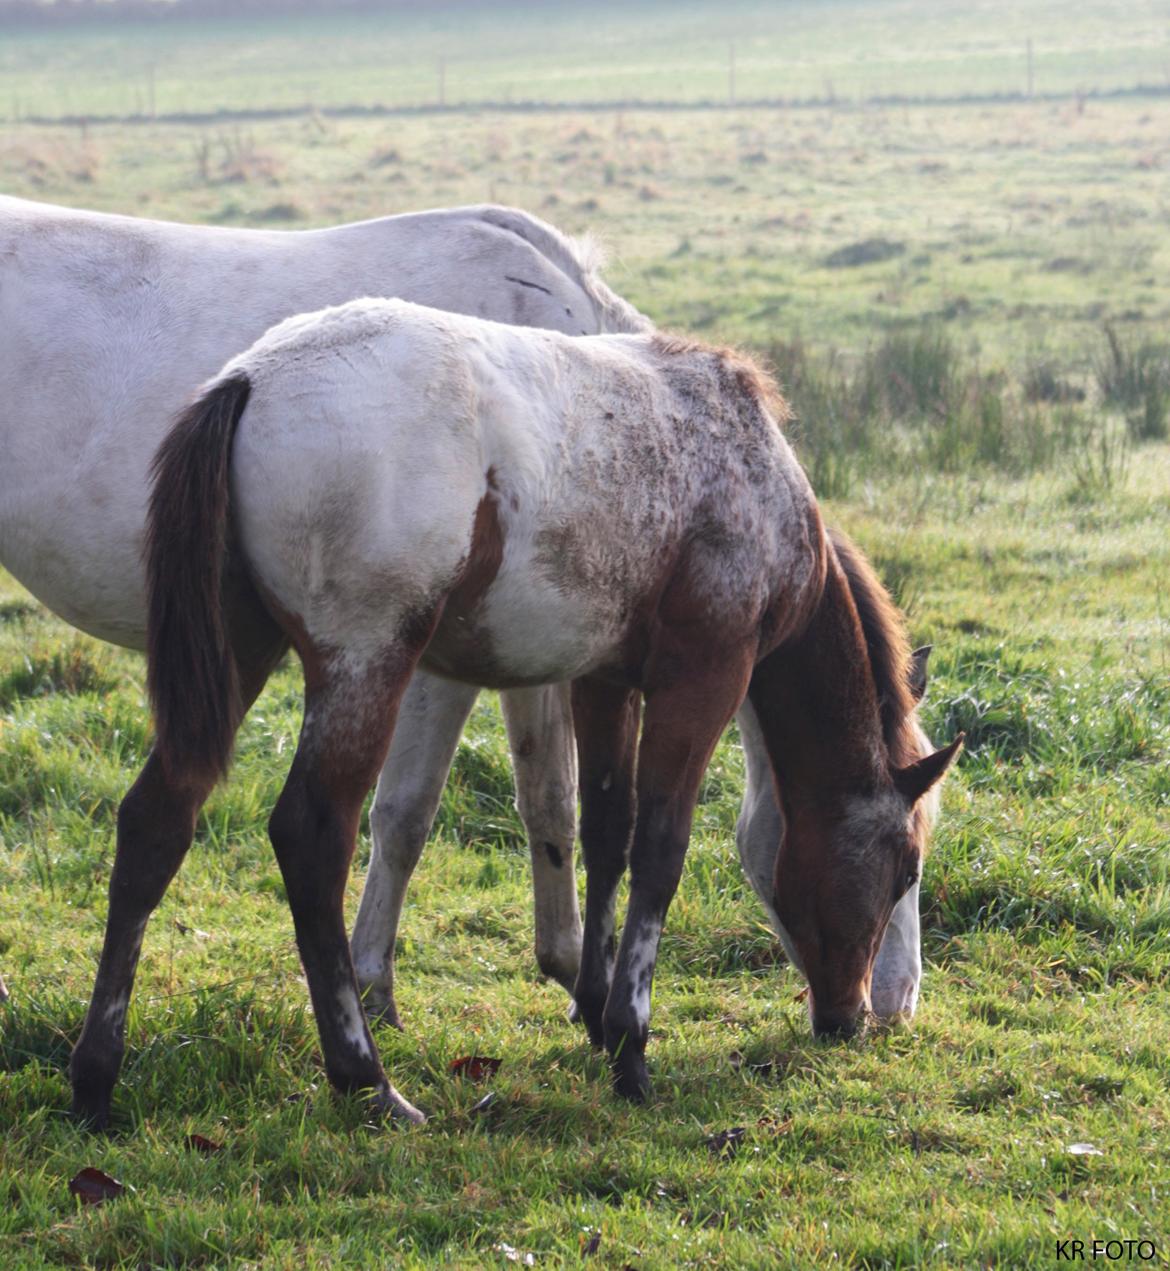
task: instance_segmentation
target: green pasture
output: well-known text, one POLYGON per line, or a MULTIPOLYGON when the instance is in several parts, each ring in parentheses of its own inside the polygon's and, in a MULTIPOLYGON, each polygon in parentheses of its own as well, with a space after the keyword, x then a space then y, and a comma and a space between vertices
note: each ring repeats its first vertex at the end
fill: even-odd
MULTIPOLYGON (((133 214, 294 229, 435 205, 492 200, 520 205, 609 244, 611 282, 660 323, 753 347, 774 362, 799 411, 795 434, 832 520, 863 543, 905 611, 915 643, 934 643, 925 724, 937 739, 967 730, 924 878, 925 993, 915 1024, 835 1047, 812 1042, 799 988, 739 870, 733 839, 743 765, 733 734, 724 740, 705 783, 688 865, 662 944, 649 1055, 656 1093, 643 1109, 618 1104, 561 991, 535 973, 527 858, 499 715, 488 695, 476 710, 409 901, 400 942, 398 995, 407 1031, 376 1034, 393 1080, 433 1118, 417 1131, 379 1127, 326 1088, 282 886, 264 831, 300 726, 300 668, 283 667, 249 717, 231 779, 208 804, 192 854, 148 931, 111 1136, 91 1138, 69 1123, 65 1061, 80 1028, 100 942, 115 810, 149 745, 141 659, 77 635, 0 574, 0 967, 12 992, 0 1020, 0 1267, 542 1267, 1050 1267, 1061 1239, 1147 1239, 1170 1262, 1170 401, 1169 99, 1077 100, 729 110, 505 112, 362 119, 307 112, 284 120, 51 127, 0 121, 0 192, 133 214), (127 1185, 116 1201, 80 1208, 67 1183, 85 1165, 101 1168, 127 1185), (469 1053, 503 1059, 484 1085, 450 1075, 450 1062, 469 1053), (209 1154, 186 1146, 193 1133, 223 1147, 209 1154)), ((549 54, 548 100, 661 94, 659 37, 676 67, 671 96, 726 91, 725 25, 735 16, 741 92, 771 95, 781 61, 797 95, 866 93, 897 70, 926 91, 958 95, 1034 34, 1038 84, 1130 86, 1160 67, 1155 5, 1029 8, 991 1, 961 9, 863 5, 794 6, 784 31, 768 16, 789 6, 680 6, 666 36, 643 7, 540 22, 529 5, 508 39, 482 17, 372 19, 331 32, 307 22, 229 42, 218 28, 178 42, 169 28, 0 33, 0 114, 126 111, 153 60, 159 110, 289 104, 316 103, 411 100, 448 56, 448 97, 500 98, 510 70, 549 54), (394 40, 412 74, 376 79, 394 40)), ((363 836, 348 899, 354 913, 369 839, 363 836)))
POLYGON ((1051 0, 985 0, 965 5, 931 4, 923 0, 830 0, 816 5, 785 0, 726 0, 644 0, 640 3, 559 4, 419 5, 382 13, 284 16, 277 21, 154 22, 0 30, 0 118, 322 108, 357 108, 477 104, 760 100, 1021 94, 1029 88, 1027 42, 1032 41, 1032 90, 1042 95, 1170 86, 1170 46, 1163 7, 1155 0, 1082 0, 1074 8, 1051 0))

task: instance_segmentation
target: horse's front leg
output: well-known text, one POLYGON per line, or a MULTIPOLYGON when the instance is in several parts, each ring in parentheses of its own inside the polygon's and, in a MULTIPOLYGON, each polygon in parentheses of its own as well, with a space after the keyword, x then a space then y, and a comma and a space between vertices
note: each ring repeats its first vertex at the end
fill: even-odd
POLYGON ((580 680, 572 686, 572 705, 578 752, 581 799, 581 842, 587 874, 585 919, 580 967, 573 997, 594 1046, 604 1044, 603 1014, 612 976, 615 952, 615 901, 617 888, 626 865, 635 816, 634 773, 640 713, 639 694, 602 681, 580 680))
POLYGON ((391 746, 379 777, 370 813, 372 852, 350 947, 367 1016, 401 1028, 394 993, 395 942, 408 886, 429 835, 464 725, 478 694, 478 689, 418 672, 412 678, 403 697, 391 746))
POLYGON ((576 825, 576 762, 570 685, 560 684, 545 687, 501 692, 500 700, 513 758, 518 809, 528 834, 533 874, 535 947, 539 969, 572 994, 580 967, 582 931, 574 865, 576 825))
POLYGON ((750 654, 711 649, 706 664, 689 667, 689 674, 647 695, 637 765, 637 816, 630 858, 630 890, 627 916, 603 1018, 604 1041, 612 1062, 616 1091, 637 1102, 645 1098, 650 1086, 645 1060, 653 974, 666 913, 680 880, 701 779, 720 736, 745 693, 751 672, 750 654))

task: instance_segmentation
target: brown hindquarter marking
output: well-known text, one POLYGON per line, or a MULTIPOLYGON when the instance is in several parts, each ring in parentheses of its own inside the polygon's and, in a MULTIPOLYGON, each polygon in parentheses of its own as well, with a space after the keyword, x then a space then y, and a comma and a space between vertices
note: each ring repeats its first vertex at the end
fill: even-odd
POLYGON ((485 475, 488 488, 476 507, 467 555, 452 586, 443 601, 440 620, 427 648, 426 666, 443 674, 479 676, 481 683, 489 681, 495 672, 493 651, 482 632, 476 632, 476 613, 499 571, 503 555, 503 532, 499 517, 498 490, 493 469, 489 468, 485 475))
POLYGON ((446 601, 445 617, 467 617, 473 612, 498 574, 503 554, 503 535, 498 513, 497 488, 494 468, 488 468, 486 475, 488 490, 477 505, 468 555, 459 576, 446 601))

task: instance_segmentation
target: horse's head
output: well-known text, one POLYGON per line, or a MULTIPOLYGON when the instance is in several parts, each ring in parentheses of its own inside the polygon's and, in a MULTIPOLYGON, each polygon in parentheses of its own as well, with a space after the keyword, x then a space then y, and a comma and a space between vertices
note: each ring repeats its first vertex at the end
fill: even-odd
POLYGON ((963 741, 961 736, 948 746, 900 768, 888 764, 882 780, 852 789, 845 774, 826 774, 814 797, 782 791, 786 826, 776 862, 774 906, 784 929, 788 951, 809 982, 808 1002, 814 1033, 819 1036, 851 1036, 869 1012, 873 965, 894 907, 919 880, 929 819, 926 814, 927 799, 954 759, 963 741))

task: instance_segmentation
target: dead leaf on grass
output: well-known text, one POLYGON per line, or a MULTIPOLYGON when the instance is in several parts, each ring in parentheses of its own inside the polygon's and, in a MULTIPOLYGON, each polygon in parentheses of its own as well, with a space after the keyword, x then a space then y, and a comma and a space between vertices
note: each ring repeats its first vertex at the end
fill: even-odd
POLYGON ((476 1082, 485 1080, 495 1075, 502 1066, 502 1059, 498 1058, 471 1055, 460 1057, 452 1061, 449 1067, 452 1075, 463 1077, 468 1080, 476 1082))
POLYGON ((201 1134, 193 1133, 186 1136, 185 1145, 189 1150, 206 1155, 214 1154, 224 1150, 224 1144, 215 1141, 201 1134))
POLYGON ((87 1205, 98 1205, 117 1197, 125 1191, 125 1185, 104 1172, 94 1167, 85 1167, 69 1181, 69 1191, 87 1205))

